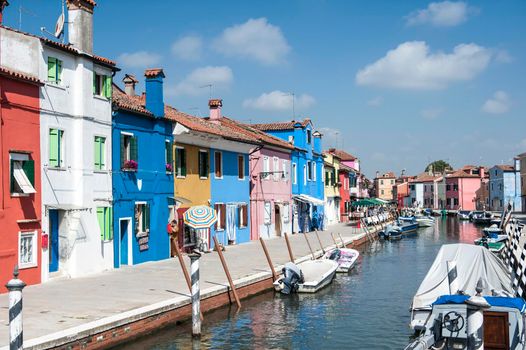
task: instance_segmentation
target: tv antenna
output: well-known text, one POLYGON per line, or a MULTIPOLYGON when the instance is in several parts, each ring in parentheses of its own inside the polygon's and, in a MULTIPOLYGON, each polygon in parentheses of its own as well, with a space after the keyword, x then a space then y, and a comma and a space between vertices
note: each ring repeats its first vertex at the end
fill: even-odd
POLYGON ((19 24, 18 29, 21 30, 22 28, 22 14, 24 13, 29 15, 33 17, 38 17, 35 13, 24 7, 20 4, 18 9, 19 11, 19 24))
POLYGON ((204 88, 208 87, 209 89, 209 99, 213 98, 212 97, 212 90, 213 84, 210 83, 202 86, 200 86, 200 88, 204 88))

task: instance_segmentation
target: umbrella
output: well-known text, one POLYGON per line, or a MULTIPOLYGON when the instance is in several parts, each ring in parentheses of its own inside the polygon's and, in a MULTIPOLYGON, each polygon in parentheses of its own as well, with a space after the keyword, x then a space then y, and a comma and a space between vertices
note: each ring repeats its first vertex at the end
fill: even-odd
POLYGON ((203 205, 199 206, 194 206, 185 211, 184 216, 184 220, 185 224, 195 229, 206 229, 213 225, 217 220, 217 216, 216 212, 213 208, 206 206, 203 205))

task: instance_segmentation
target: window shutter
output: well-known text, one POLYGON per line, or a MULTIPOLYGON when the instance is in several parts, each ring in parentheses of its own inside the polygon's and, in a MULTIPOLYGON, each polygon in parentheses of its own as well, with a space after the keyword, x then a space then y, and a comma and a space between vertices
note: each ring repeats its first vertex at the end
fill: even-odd
POLYGON ((105 232, 104 227, 105 223, 104 216, 104 208, 102 207, 97 207, 97 217, 101 235, 101 240, 104 240, 105 238, 105 232))
POLYGON ((93 95, 97 94, 96 93, 96 74, 97 73, 93 72, 93 95))
POLYGON ((134 209, 135 227, 135 231, 137 234, 140 230, 139 225, 139 209, 140 205, 136 204, 134 209))
POLYGON ((35 183, 34 166, 34 160, 27 160, 22 162, 22 168, 31 184, 34 188, 35 183))
POLYGON ((215 224, 215 228, 217 231, 220 227, 220 208, 219 204, 214 204, 214 209, 216 212, 216 216, 217 214, 218 218, 215 224))
POLYGON ((106 210, 106 230, 107 240, 113 240, 113 220, 112 207, 107 207, 106 210))
POLYGON ((62 167, 64 162, 63 149, 62 150, 63 141, 62 143, 64 131, 62 130, 58 130, 57 135, 57 140, 58 160, 58 164, 61 168, 62 167))
POLYGON ((238 227, 242 227, 243 225, 243 219, 242 215, 243 208, 242 206, 238 206, 237 209, 238 226, 238 227))
POLYGON ((221 204, 221 228, 224 229, 225 229, 226 225, 226 204, 221 204))
POLYGON ((139 162, 138 157, 138 141, 136 136, 132 136, 134 137, 130 137, 130 158, 138 163, 139 162))
POLYGON ((56 129, 50 129, 49 134, 49 165, 53 167, 57 167, 59 166, 58 157, 58 130, 56 129))
POLYGON ((56 60, 56 80, 57 82, 61 82, 62 68, 62 61, 57 59, 56 60))
POLYGON ((105 138, 103 137, 99 137, 99 145, 100 163, 100 169, 104 169, 105 167, 105 138))
POLYGON ((182 176, 186 176, 187 175, 186 162, 186 149, 181 149, 181 170, 182 176))
POLYGON ((144 207, 145 211, 145 216, 144 220, 145 224, 145 229, 144 231, 148 230, 149 232, 150 226, 150 204, 146 204, 144 207))
POLYGON ((105 97, 109 99, 111 99, 112 95, 112 77, 110 76, 105 76, 105 97))
POLYGON ((101 157, 100 150, 100 138, 96 136, 94 139, 94 165, 96 170, 100 170, 101 168, 101 162, 100 155, 101 157))
POLYGON ((125 146, 125 137, 122 133, 120 136, 120 163, 121 167, 123 167, 125 160, 125 151, 126 153, 125 146))
POLYGON ((14 186, 15 182, 14 175, 14 163, 15 161, 11 159, 10 162, 10 193, 13 193, 14 191, 14 186))
POLYGON ((56 59, 52 57, 48 57, 48 81, 51 82, 55 82, 57 81, 56 72, 56 59))
POLYGON ((248 224, 248 205, 245 204, 242 206, 243 210, 243 226, 247 226, 248 224))

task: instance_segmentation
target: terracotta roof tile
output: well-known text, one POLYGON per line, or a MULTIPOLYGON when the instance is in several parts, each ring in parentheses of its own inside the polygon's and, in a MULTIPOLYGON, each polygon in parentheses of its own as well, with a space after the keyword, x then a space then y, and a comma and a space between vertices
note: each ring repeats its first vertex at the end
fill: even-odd
POLYGON ((395 174, 392 172, 389 172, 382 174, 377 177, 378 179, 382 179, 383 177, 383 179, 396 178, 395 174))
POLYGON ((148 78, 152 78, 160 75, 163 77, 164 77, 164 73, 162 68, 152 68, 150 69, 146 69, 144 75, 144 76, 148 78))
POLYGON ((345 151, 332 148, 327 151, 330 153, 344 161, 349 161, 356 160, 357 158, 351 154, 345 151))
POLYGON ((253 138, 264 144, 285 148, 292 151, 295 147, 291 144, 277 137, 275 137, 262 131, 258 130, 254 128, 250 125, 235 121, 227 117, 222 117, 221 124, 226 125, 245 135, 253 138))
POLYGON ((414 178, 409 180, 408 182, 416 183, 431 182, 435 181, 438 177, 439 176, 430 175, 426 173, 422 173, 420 174, 414 178))
POLYGON ((295 125, 299 123, 303 129, 306 125, 310 123, 312 121, 308 118, 306 118, 302 121, 293 121, 295 120, 284 122, 266 123, 262 123, 252 124, 252 127, 259 130, 264 131, 270 131, 289 130, 294 129, 294 125, 295 125))
POLYGON ((514 166, 510 165, 496 165, 496 167, 504 171, 513 171, 515 170, 514 166))
POLYGON ((19 72, 3 67, 0 66, 0 75, 6 76, 12 78, 19 80, 23 80, 30 83, 38 85, 43 85, 44 83, 34 76, 19 72))
POLYGON ((119 88, 116 84, 113 84, 112 95, 112 100, 115 105, 121 109, 142 114, 153 117, 153 114, 144 107, 144 98, 141 96, 132 96, 126 95, 126 93, 119 88))
POLYGON ((461 169, 459 170, 457 170, 450 174, 446 175, 447 178, 478 178, 481 176, 474 174, 470 174, 465 171, 461 169))

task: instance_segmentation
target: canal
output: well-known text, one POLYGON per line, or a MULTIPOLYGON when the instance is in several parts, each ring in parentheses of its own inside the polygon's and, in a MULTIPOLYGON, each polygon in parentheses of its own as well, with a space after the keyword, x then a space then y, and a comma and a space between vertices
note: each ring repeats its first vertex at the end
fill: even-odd
MULTIPOLYGON (((219 309, 205 315, 201 348, 228 349, 403 349, 408 342, 411 333, 409 327, 409 307, 413 296, 442 244, 462 242, 471 243, 478 236, 480 230, 469 222, 460 222, 455 218, 437 218, 436 227, 421 229, 417 235, 392 242, 379 241, 360 247, 361 256, 358 264, 350 274, 338 274, 332 284, 316 294, 284 296, 273 292, 265 293, 244 301, 241 312, 236 312, 235 307, 219 309)), ((185 322, 179 325, 170 327, 121 347, 121 349, 186 349, 192 347, 191 322, 185 322)))

